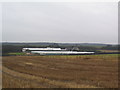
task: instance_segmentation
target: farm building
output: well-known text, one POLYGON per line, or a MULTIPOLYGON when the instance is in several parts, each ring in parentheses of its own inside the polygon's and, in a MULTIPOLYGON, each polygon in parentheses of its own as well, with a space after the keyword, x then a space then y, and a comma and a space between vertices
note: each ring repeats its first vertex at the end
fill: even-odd
POLYGON ((43 55, 75 55, 88 54, 94 54, 94 52, 84 52, 70 51, 65 50, 67 49, 56 48, 52 48, 46 47, 48 48, 23 48, 22 51, 26 53, 29 53, 43 55))

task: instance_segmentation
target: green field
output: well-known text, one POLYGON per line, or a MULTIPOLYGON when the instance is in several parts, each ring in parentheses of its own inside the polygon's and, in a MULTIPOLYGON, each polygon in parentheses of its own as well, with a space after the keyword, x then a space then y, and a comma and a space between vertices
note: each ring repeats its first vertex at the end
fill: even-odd
POLYGON ((16 52, 12 53, 8 53, 8 55, 25 55, 25 53, 21 52, 16 52))

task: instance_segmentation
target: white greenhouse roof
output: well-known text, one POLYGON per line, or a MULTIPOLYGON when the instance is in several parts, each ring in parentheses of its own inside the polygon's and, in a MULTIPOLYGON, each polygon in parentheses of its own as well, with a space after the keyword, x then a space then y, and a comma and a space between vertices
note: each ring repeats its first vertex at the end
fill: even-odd
POLYGON ((63 50, 60 48, 52 48, 46 47, 48 48, 23 48, 23 50, 32 50, 30 51, 35 50, 63 50))
POLYGON ((46 54, 93 54, 95 52, 83 52, 71 51, 32 51, 31 53, 46 54))

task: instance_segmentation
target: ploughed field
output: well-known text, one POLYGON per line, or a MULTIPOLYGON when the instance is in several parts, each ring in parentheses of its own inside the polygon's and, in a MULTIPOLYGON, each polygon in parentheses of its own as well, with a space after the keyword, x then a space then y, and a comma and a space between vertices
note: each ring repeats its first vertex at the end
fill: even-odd
POLYGON ((117 88, 118 86, 118 56, 116 55, 78 55, 74 56, 70 55, 66 56, 62 55, 64 56, 7 56, 2 58, 3 68, 2 66, 3 72, 3 83, 2 81, 3 88, 100 88, 98 87, 105 88, 117 88))

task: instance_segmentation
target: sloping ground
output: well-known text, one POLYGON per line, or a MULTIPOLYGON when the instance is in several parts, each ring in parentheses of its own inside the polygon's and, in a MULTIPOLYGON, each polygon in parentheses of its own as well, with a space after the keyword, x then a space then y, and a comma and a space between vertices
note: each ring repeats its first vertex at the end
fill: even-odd
POLYGON ((82 56, 17 56, 3 57, 3 88, 94 88, 98 87, 113 88, 117 88, 118 86, 118 60, 117 55, 94 55, 88 56, 90 55, 86 55, 82 56))

